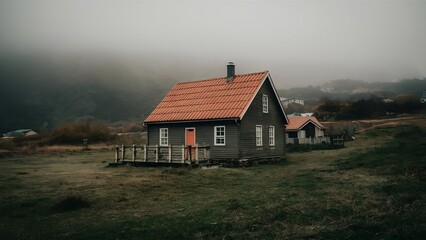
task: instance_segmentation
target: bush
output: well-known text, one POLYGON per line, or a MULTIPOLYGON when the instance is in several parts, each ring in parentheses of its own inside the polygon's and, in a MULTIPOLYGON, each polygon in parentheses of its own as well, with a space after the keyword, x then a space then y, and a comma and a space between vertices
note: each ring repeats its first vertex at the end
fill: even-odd
POLYGON ((290 152, 307 152, 315 150, 330 150, 340 148, 341 148, 344 146, 327 144, 323 143, 325 144, 317 144, 313 145, 305 144, 294 144, 296 145, 291 144, 287 144, 287 151, 290 152))
POLYGON ((82 144, 82 139, 88 139, 89 143, 95 143, 108 141, 113 139, 115 136, 111 134, 110 130, 105 124, 98 122, 93 122, 77 121, 79 122, 66 123, 61 126, 54 129, 47 139, 47 143, 51 145, 56 144, 82 144))
POLYGON ((162 171, 162 174, 168 174, 181 175, 185 175, 189 173, 190 173, 190 169, 186 168, 179 168, 175 167, 177 168, 168 168, 162 171))
POLYGON ((52 206, 53 211, 62 212, 76 210, 83 209, 81 208, 89 207, 90 205, 89 201, 84 198, 80 196, 71 195, 59 200, 59 201, 52 206))

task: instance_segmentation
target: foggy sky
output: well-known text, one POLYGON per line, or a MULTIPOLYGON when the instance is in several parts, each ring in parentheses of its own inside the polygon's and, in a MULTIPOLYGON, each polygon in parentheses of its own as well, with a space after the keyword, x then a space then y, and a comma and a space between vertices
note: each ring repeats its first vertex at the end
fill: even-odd
POLYGON ((162 71, 167 71, 167 65, 180 66, 188 71, 191 79, 181 79, 185 81, 224 76, 227 61, 235 61, 237 73, 270 70, 273 80, 278 88, 312 85, 317 85, 325 81, 337 79, 355 79, 371 81, 393 81, 404 78, 426 77, 426 1, 259 1, 124 1, 83 1, 47 0, 33 1, 0 0, 0 53, 5 51, 28 52, 50 52, 64 55, 78 53, 105 53, 123 57, 141 56, 151 60, 150 64, 162 71))

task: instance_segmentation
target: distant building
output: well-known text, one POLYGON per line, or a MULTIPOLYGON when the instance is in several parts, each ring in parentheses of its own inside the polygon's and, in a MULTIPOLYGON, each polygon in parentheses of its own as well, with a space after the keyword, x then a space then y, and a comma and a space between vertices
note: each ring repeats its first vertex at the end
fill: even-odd
POLYGON ((334 93, 334 88, 332 87, 322 87, 320 90, 325 93, 334 93))
POLYGON ((357 94, 370 92, 370 89, 361 87, 359 87, 357 88, 352 91, 352 94, 357 94))
POLYGON ((422 95, 421 100, 420 98, 421 103, 426 103, 426 90, 424 90, 422 95))
POLYGON ((288 117, 293 117, 298 116, 305 117, 309 117, 313 116, 314 113, 310 112, 311 113, 296 113, 288 114, 288 117))
POLYGON ((320 144, 324 142, 329 143, 329 139, 324 137, 325 133, 325 127, 314 117, 306 117, 296 116, 292 117, 288 116, 289 122, 286 129, 286 144, 320 144))
POLYGON ((393 100, 388 98, 384 98, 383 97, 382 102, 387 103, 391 103, 395 101, 393 100))
POLYGON ((3 138, 11 138, 23 136, 30 136, 39 134, 31 129, 19 129, 17 130, 8 132, 3 134, 3 138))
POLYGON ((284 107, 286 107, 290 104, 293 103, 297 104, 304 105, 304 100, 300 98, 294 97, 292 98, 280 98, 281 102, 284 107))

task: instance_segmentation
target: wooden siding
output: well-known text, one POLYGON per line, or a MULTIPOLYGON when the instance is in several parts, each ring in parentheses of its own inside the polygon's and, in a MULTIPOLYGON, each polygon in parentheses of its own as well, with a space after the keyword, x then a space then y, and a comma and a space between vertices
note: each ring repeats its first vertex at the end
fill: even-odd
POLYGON ((240 129, 240 140, 241 158, 256 157, 281 156, 285 156, 285 135, 284 128, 285 120, 282 113, 279 100, 275 98, 275 94, 269 81, 266 80, 251 104, 241 122, 240 129), (262 138, 263 146, 260 147, 256 146, 256 125, 262 125, 262 138), (269 126, 275 126, 275 146, 269 146, 269 126), (263 113, 262 108, 262 95, 264 94, 268 95, 268 102, 269 106, 268 113, 263 113))
POLYGON ((174 145, 185 145, 185 128, 189 128, 194 127, 196 130, 196 143, 201 145, 208 144, 210 147, 210 157, 213 159, 239 159, 239 147, 237 122, 232 121, 204 121, 206 122, 180 123, 156 124, 148 124, 148 137, 149 135, 148 145, 159 145, 159 128, 168 128, 169 136, 169 144, 174 145), (214 126, 225 126, 225 146, 214 146, 214 126))

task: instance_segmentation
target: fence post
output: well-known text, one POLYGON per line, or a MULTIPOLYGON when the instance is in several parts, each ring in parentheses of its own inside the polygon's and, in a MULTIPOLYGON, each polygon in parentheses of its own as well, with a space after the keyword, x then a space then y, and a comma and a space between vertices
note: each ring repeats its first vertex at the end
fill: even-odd
POLYGON ((115 162, 118 163, 119 161, 119 148, 117 144, 115 147, 115 162))
POLYGON ((198 156, 199 158, 198 153, 198 144, 195 144, 195 160, 197 165, 199 163, 199 159, 198 156))
POLYGON ((158 163, 159 157, 159 148, 157 144, 156 146, 156 152, 155 150, 156 153, 155 158, 155 162, 158 163))
POLYGON ((192 145, 188 145, 187 147, 188 147, 189 163, 191 166, 192 162, 192 145))
POLYGON ((186 162, 185 161, 185 145, 182 145, 182 163, 186 162))
POLYGON ((147 150, 147 145, 143 145, 144 155, 144 161, 147 162, 147 157, 148 153, 147 155, 148 148, 147 150))
POLYGON ((168 150, 168 157, 169 163, 172 163, 172 145, 169 145, 168 150))
POLYGON ((132 145, 133 148, 133 152, 132 159, 135 163, 136 157, 136 146, 134 143, 133 146, 132 145))
POLYGON ((206 155, 206 159, 210 159, 210 146, 208 145, 206 145, 206 151, 207 149, 206 153, 207 151, 206 155))
POLYGON ((122 157, 121 159, 124 163, 125 155, 125 145, 122 145, 122 157))

